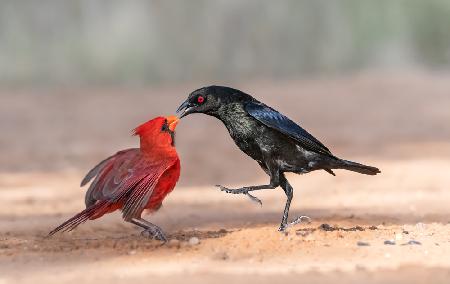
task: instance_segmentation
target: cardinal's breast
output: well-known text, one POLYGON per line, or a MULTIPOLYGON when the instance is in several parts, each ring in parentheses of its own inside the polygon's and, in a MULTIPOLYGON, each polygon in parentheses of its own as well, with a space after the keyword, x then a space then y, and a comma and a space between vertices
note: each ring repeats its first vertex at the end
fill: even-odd
POLYGON ((164 199, 174 188, 179 178, 180 174, 180 161, 177 159, 176 163, 173 166, 166 170, 160 178, 156 186, 151 195, 146 207, 145 208, 152 212, 158 210, 161 206, 164 199))

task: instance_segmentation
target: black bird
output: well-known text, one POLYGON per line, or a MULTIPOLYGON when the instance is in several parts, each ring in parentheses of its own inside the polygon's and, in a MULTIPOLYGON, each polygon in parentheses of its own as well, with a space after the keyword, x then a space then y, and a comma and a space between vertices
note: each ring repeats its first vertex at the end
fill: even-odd
POLYGON ((377 168, 338 158, 324 145, 309 133, 284 115, 247 94, 239 90, 228 87, 218 86, 211 86, 198 89, 191 93, 188 98, 178 109, 180 118, 193 113, 203 113, 217 118, 222 121, 236 144, 242 151, 255 160, 270 177, 270 183, 266 185, 248 186, 235 189, 231 189, 218 185, 222 191, 235 194, 245 194, 255 201, 262 203, 259 199, 248 193, 252 191, 266 189, 273 189, 279 186, 285 191, 287 199, 279 231, 283 231, 288 227, 302 221, 307 216, 301 216, 288 224, 288 217, 290 205, 293 195, 293 189, 286 178, 284 172, 290 172, 302 174, 317 170, 323 170, 335 176, 333 169, 343 169, 369 175, 375 175, 381 171, 377 168))

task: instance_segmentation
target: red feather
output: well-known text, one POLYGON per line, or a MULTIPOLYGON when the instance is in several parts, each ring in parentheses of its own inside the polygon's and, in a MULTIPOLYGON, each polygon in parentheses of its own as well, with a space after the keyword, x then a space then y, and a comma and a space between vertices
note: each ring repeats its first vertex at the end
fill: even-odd
POLYGON ((134 218, 140 218, 143 210, 155 211, 160 207, 163 200, 173 189, 180 176, 180 162, 172 140, 172 135, 163 128, 164 124, 173 123, 173 130, 178 120, 173 117, 164 118, 158 117, 143 124, 135 129, 135 134, 140 136, 140 148, 129 149, 121 151, 101 162, 91 170, 81 182, 81 187, 93 179, 85 196, 86 209, 76 215, 53 230, 48 235, 52 235, 59 231, 70 231, 85 221, 95 219, 118 209, 122 210, 124 219, 128 221, 134 218))

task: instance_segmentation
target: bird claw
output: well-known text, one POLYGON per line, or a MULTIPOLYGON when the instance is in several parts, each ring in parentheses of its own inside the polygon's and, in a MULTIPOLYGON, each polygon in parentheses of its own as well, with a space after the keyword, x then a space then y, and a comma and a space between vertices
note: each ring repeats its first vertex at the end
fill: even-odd
POLYGON ((250 199, 252 202, 256 202, 257 203, 261 206, 262 206, 262 201, 258 198, 248 193, 245 194, 250 198, 250 199))
POLYGON ((153 228, 148 228, 141 232, 141 236, 152 239, 158 240, 164 242, 162 243, 166 243, 168 240, 161 228, 157 227, 151 227, 153 228))
POLYGON ((225 191, 226 193, 237 194, 247 194, 248 192, 248 190, 246 190, 243 188, 234 189, 230 189, 226 187, 220 185, 216 185, 216 187, 219 187, 221 191, 225 191))
POLYGON ((248 196, 252 202, 255 202, 262 206, 262 202, 260 199, 249 193, 248 189, 245 188, 231 189, 225 187, 220 185, 216 185, 216 187, 219 187, 221 191, 225 191, 226 193, 235 194, 244 194, 248 196))
POLYGON ((311 218, 307 216, 299 216, 291 222, 290 223, 282 224, 280 226, 278 230, 278 231, 283 232, 287 229, 298 224, 303 222, 305 219, 307 224, 311 223, 311 218))

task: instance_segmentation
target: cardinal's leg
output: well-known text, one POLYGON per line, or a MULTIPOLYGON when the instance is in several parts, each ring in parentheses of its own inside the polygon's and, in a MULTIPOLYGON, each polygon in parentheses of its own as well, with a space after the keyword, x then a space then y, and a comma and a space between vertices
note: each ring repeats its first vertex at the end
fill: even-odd
POLYGON ((169 241, 168 240, 163 231, 160 227, 156 225, 141 218, 135 218, 128 221, 134 224, 143 228, 145 230, 140 233, 144 236, 147 236, 146 235, 151 238, 165 242, 169 241))

